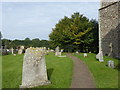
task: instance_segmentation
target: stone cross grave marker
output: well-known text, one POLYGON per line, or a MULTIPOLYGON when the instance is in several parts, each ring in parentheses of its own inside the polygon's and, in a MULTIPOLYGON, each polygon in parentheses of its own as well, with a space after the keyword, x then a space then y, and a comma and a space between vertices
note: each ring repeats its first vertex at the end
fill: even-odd
POLYGON ((46 66, 45 59, 45 53, 43 49, 41 48, 28 48, 25 53, 24 58, 23 65, 22 80, 22 86, 21 84, 20 88, 29 88, 37 86, 46 85, 50 84, 50 81, 48 81, 46 66))

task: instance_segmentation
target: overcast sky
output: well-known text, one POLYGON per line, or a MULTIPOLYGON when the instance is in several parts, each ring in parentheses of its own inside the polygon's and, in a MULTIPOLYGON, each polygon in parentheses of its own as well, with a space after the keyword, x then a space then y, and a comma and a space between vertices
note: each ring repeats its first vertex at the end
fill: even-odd
MULTIPOLYGON (((94 19, 98 20, 98 12, 99 6, 100 8, 99 2, 63 2, 59 3, 61 2, 30 2, 14 2, 8 3, 10 2, 6 2, 2 3, 2 9, 0 6, 0 10, 2 10, 2 19, 2 23, 0 22, 0 29, 2 28, 3 37, 9 39, 23 39, 27 37, 28 37, 31 39, 35 38, 44 39, 49 39, 49 35, 52 30, 57 22, 65 16, 66 16, 70 17, 74 12, 78 12, 82 14, 83 14, 90 19, 94 19), (2 24, 2 27, 1 25, 2 24)), ((1 6, 1 2, 0 4, 1 6)))

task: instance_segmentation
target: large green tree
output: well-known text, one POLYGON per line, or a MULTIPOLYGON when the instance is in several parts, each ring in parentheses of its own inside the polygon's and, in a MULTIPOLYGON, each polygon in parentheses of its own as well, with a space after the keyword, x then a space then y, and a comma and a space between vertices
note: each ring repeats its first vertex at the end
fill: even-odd
POLYGON ((65 17, 58 22, 55 26, 56 27, 52 29, 52 33, 50 33, 49 38, 50 36, 50 41, 53 47, 59 46, 67 51, 73 51, 80 50, 82 52, 90 51, 95 52, 95 51, 97 52, 96 48, 93 49, 95 50, 89 49, 92 48, 92 44, 94 44, 93 42, 97 41, 94 39, 96 38, 98 41, 98 37, 97 36, 95 37, 94 34, 99 34, 95 32, 99 31, 98 30, 97 25, 98 25, 96 21, 95 20, 91 20, 91 21, 86 17, 82 15, 77 12, 78 13, 75 13, 69 18, 65 16, 65 17))

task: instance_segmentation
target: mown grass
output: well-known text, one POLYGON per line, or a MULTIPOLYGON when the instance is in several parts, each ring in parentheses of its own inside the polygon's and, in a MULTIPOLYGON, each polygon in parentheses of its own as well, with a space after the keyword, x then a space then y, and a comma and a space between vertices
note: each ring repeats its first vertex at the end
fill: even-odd
POLYGON ((107 57, 105 55, 104 59, 104 63, 103 61, 102 63, 97 60, 96 59, 96 55, 92 53, 88 53, 88 57, 83 58, 85 57, 83 57, 83 53, 81 53, 77 55, 74 55, 79 58, 87 64, 89 69, 90 69, 91 72, 95 80, 95 81, 97 88, 118 88, 118 69, 113 69, 108 67, 107 64, 108 60, 113 60, 115 62, 115 66, 118 65, 118 60, 113 58, 107 57))
MULTIPOLYGON (((71 84, 72 76, 73 67, 72 67, 73 65, 72 60, 66 57, 58 57, 54 56, 54 53, 48 53, 50 54, 46 55, 46 61, 47 67, 48 77, 51 82, 51 84, 47 86, 43 86, 37 87, 35 88, 69 88, 70 84, 71 84)), ((5 88, 19 88, 19 85, 21 85, 22 73, 22 67, 23 59, 23 55, 19 55, 15 56, 11 55, 10 55, 3 56, 2 62, 3 61, 2 69, 3 67, 2 72, 2 76, 3 74, 2 79, 3 77, 2 83, 3 83, 2 87, 5 88)))
POLYGON ((22 75, 22 67, 23 59, 23 55, 19 55, 15 56, 11 55, 6 55, 2 57, 2 88, 18 88, 21 83, 22 75))

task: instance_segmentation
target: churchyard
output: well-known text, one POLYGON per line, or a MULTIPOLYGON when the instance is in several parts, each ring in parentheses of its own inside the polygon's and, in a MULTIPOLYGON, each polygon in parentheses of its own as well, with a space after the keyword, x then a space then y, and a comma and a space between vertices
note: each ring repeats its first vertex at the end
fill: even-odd
MULTIPOLYGON (((49 54, 45 56, 46 60, 47 71, 48 79, 51 83, 52 84, 40 86, 34 87, 37 88, 70 88, 71 82, 72 84, 73 67, 73 62, 70 58, 66 57, 57 57, 56 58, 55 53, 51 52, 49 54)), ((86 63, 88 67, 94 78, 95 83, 97 88, 117 88, 118 86, 118 71, 117 67, 114 69, 108 67, 107 65, 107 61, 109 60, 113 60, 115 62, 115 66, 119 65, 118 64, 118 60, 116 59, 111 58, 107 57, 104 57, 105 62, 102 63, 97 60, 96 59, 95 54, 91 53, 88 53, 88 57, 84 57, 84 53, 82 53, 74 54, 76 53, 72 54, 77 57, 81 60, 86 63)), ((22 82, 22 72, 23 60, 24 54, 19 55, 18 53, 16 56, 10 55, 3 56, 2 69, 2 87, 5 88, 19 88, 22 82)), ((66 53, 61 54, 64 55, 66 55, 66 53)))
MULTIPOLYGON (((120 48, 118 43, 119 39, 118 35, 120 30, 118 19, 118 13, 113 11, 118 10, 119 8, 120 1, 112 3, 105 2, 101 1, 101 6, 99 10, 99 21, 92 19, 91 20, 82 14, 78 12, 73 13, 71 16, 64 16, 64 18, 61 18, 49 34, 49 40, 43 40, 39 38, 32 39, 26 38, 23 40, 11 40, 3 38, 2 41, 2 45, 0 51, 2 58, 0 61, 2 65, 2 70, 0 70, 0 73, 2 73, 2 88, 20 88, 18 89, 25 88, 119 88, 119 84, 120 62, 119 64, 120 56, 120 48), (118 22, 114 25, 112 23, 108 23, 113 21, 113 22, 118 22), (113 30, 114 27, 114 32, 113 30)), ((0 37, 2 37, 1 31, 0 33, 0 37)))

